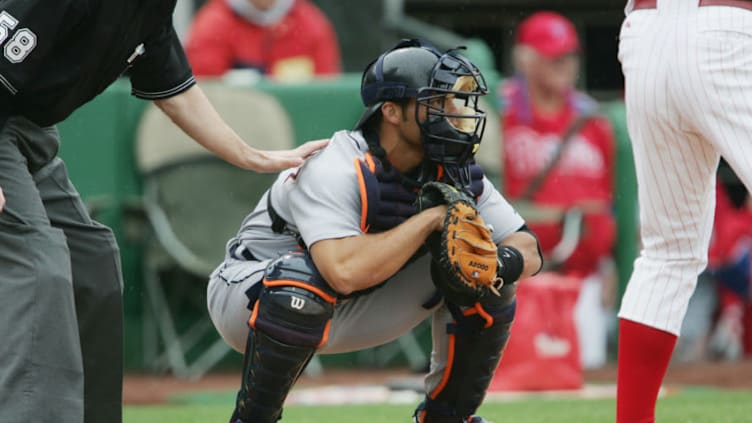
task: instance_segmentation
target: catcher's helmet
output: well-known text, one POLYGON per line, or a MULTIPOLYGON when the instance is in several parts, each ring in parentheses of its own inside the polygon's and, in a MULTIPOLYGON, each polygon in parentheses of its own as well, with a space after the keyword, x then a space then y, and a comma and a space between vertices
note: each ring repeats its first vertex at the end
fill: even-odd
POLYGON ((380 108, 385 101, 394 101, 413 98, 417 99, 416 120, 419 124, 427 161, 445 167, 448 176, 461 186, 470 184, 469 164, 478 148, 485 128, 486 113, 478 108, 478 98, 488 92, 484 78, 476 66, 454 49, 442 53, 435 48, 419 40, 411 39, 402 41, 369 64, 363 74, 361 85, 361 96, 366 109, 356 125, 356 129, 362 128, 380 108), (426 109, 426 116, 422 121, 418 116, 421 109, 426 109))

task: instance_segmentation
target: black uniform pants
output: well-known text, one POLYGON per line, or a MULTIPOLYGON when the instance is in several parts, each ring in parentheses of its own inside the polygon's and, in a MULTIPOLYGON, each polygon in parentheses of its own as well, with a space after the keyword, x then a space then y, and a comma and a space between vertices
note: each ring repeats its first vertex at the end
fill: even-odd
POLYGON ((56 128, 41 128, 24 118, 12 117, 0 125, 0 185, 6 198, 5 208, 0 214, 0 364, 0 422, 112 423, 122 421, 122 281, 119 251, 110 229, 92 220, 69 178, 63 161, 56 157, 59 146, 59 137, 56 128))

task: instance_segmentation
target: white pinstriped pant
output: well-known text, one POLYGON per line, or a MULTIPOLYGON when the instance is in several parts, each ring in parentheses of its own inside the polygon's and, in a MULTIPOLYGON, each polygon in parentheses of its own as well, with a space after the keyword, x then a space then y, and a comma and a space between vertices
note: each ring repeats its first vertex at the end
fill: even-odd
POLYGON ((632 140, 638 185, 642 247, 622 302, 619 317, 634 321, 678 335, 699 273, 705 268, 715 205, 715 173, 720 155, 726 159, 748 188, 752 188, 752 11, 724 6, 697 6, 697 0, 659 0, 657 9, 637 10, 630 13, 622 24, 620 39, 619 56, 625 76, 628 129, 632 140))

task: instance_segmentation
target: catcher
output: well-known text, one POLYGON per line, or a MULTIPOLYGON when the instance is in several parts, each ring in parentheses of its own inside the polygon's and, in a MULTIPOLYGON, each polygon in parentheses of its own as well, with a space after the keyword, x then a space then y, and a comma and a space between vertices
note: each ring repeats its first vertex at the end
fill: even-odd
POLYGON ((456 51, 441 52, 417 40, 404 40, 369 64, 362 77, 361 96, 367 108, 355 129, 336 132, 327 147, 301 167, 281 173, 227 246, 226 259, 212 274, 208 288, 208 309, 216 328, 229 345, 244 354, 242 381, 231 423, 271 423, 281 419, 284 399, 314 353, 341 353, 369 348, 394 340, 431 316, 433 331, 433 349, 430 370, 425 380, 426 396, 414 413, 414 422, 487 422, 475 414, 483 399, 508 338, 515 311, 515 281, 539 272, 542 261, 536 237, 527 230, 523 220, 483 175, 473 159, 483 133, 486 114, 478 108, 478 99, 488 91, 477 67, 456 51))

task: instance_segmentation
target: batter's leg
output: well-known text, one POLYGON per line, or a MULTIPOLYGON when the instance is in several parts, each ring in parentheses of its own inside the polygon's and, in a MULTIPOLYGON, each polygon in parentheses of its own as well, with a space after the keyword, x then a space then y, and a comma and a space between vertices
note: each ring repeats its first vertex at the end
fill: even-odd
POLYGON ((714 31, 706 31, 696 34, 698 46, 695 50, 690 64, 694 78, 693 90, 687 92, 685 103, 692 106, 693 119, 702 135, 712 143, 715 148, 731 166, 750 192, 752 192, 752 43, 748 42, 752 34, 752 19, 748 10, 728 7, 724 8, 700 8, 701 16, 713 15, 718 25, 724 27, 714 31))
POLYGON ((34 175, 52 226, 63 230, 71 256, 72 273, 84 371, 84 423, 108 422, 115 423, 122 421, 123 339, 122 280, 119 250, 111 230, 91 219, 78 193, 69 180, 64 163, 58 157, 34 175))
POLYGON ((699 273, 706 267, 707 251, 713 222, 715 173, 719 157, 711 144, 694 130, 691 120, 683 111, 684 100, 679 98, 681 91, 696 89, 688 83, 686 66, 677 66, 677 54, 689 50, 686 25, 674 25, 674 21, 655 22, 662 17, 654 10, 631 13, 622 29, 620 56, 625 77, 628 128, 632 142, 638 186, 642 248, 621 303, 618 356, 617 423, 647 423, 653 421, 656 399, 699 273), (664 56, 667 60, 653 60, 664 56))
POLYGON ((674 129, 681 120, 663 121, 659 118, 664 111, 651 109, 644 104, 638 105, 630 104, 630 132, 633 141, 640 208, 642 248, 625 292, 620 309, 620 335, 618 352, 617 417, 618 423, 637 422, 652 422, 657 395, 700 272, 705 268, 714 212, 714 180, 718 157, 711 145, 700 138, 674 129), (652 116, 642 115, 656 113, 652 116))
MULTIPOLYGON (((654 122, 649 130, 631 128, 638 186, 638 199, 640 206, 641 238, 642 247, 622 301, 619 317, 635 321, 678 336, 680 328, 699 274, 707 266, 707 254, 713 221, 715 201, 715 173, 719 157, 710 144, 693 135, 675 131, 669 126, 654 122)), ((637 109, 633 113, 643 113, 637 109)))
POLYGON ((28 169, 29 161, 20 152, 18 146, 27 137, 41 134, 25 134, 9 121, 0 134, 0 182, 7 200, 5 209, 0 214, 0 340, 0 422, 51 422, 79 423, 83 421, 83 375, 79 336, 71 277, 70 259, 63 231, 50 225, 37 188, 28 169))

